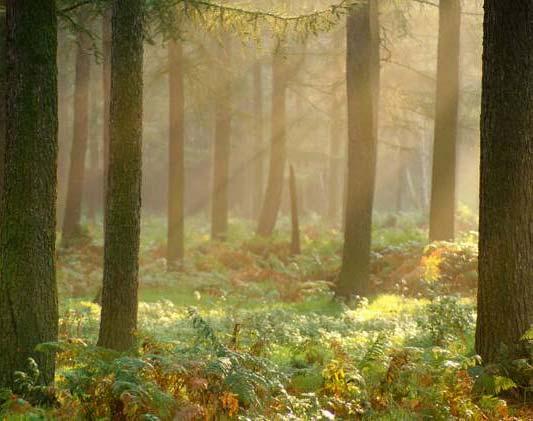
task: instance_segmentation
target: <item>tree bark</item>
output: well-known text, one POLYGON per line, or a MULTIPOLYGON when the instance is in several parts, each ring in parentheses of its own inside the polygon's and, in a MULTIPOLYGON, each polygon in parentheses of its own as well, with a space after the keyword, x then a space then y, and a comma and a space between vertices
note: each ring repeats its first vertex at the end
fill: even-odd
MULTIPOLYGON (((96 71, 91 71, 92 82, 90 86, 90 121, 91 121, 89 133, 89 176, 86 185, 87 195, 86 193, 87 209, 87 214, 88 220, 94 224, 96 220, 97 209, 101 203, 99 192, 101 191, 101 178, 99 172, 99 146, 100 136, 96 135, 96 130, 99 129, 98 124, 99 117, 98 113, 100 94, 96 87, 99 80, 96 76, 96 71)), ((94 63, 91 63, 94 69, 94 63)))
POLYGON ((533 105, 533 72, 531 33, 533 14, 530 0, 519 0, 508 2, 485 0, 481 133, 481 157, 478 312, 476 336, 476 350, 486 363, 496 362, 502 344, 508 347, 508 358, 519 358, 527 355, 519 345, 520 338, 533 324, 533 120, 531 116, 533 105))
POLYGON ((291 208, 291 255, 297 255, 301 254, 300 233, 299 220, 297 187, 296 178, 293 166, 291 164, 290 169, 289 185, 291 208))
POLYGON ((134 344, 137 325, 138 291, 138 266, 142 172, 143 57, 143 0, 113 0, 112 37, 112 52, 109 169, 107 191, 104 262, 101 321, 98 345, 121 351, 131 348, 134 344))
POLYGON ((183 71, 183 51, 181 41, 170 40, 168 46, 169 84, 169 118, 170 122, 169 133, 169 169, 168 192, 168 216, 167 239, 167 264, 169 268, 176 266, 184 258, 184 200, 185 178, 184 143, 184 119, 185 105, 183 71))
POLYGON ((459 89, 459 67, 461 11, 460 0, 441 0, 439 4, 439 30, 437 76, 436 104, 434 136, 433 163, 431 200, 430 207, 430 241, 444 241, 453 240, 454 236, 455 211, 456 157, 459 89))
MULTIPOLYGON (((74 113, 73 138, 70 157, 70 166, 67 196, 62 233, 62 247, 68 247, 82 235, 81 223, 82 203, 85 175, 85 165, 88 140, 89 124, 88 126, 89 110, 90 58, 91 39, 85 31, 79 31, 77 38, 76 75, 75 86, 74 113)), ((85 26, 87 22, 87 13, 83 10, 79 15, 80 25, 85 26)))
POLYGON ((377 100, 379 92, 379 34, 377 5, 375 0, 367 0, 347 17, 347 84, 348 106, 348 171, 344 244, 342 268, 337 287, 337 295, 347 298, 352 295, 366 296, 371 288, 369 279, 372 215, 376 169, 377 147, 377 100))
MULTIPOLYGON (((112 10, 109 6, 103 13, 102 24, 102 53, 103 57, 102 64, 103 110, 102 154, 103 170, 103 198, 104 207, 107 200, 107 190, 109 162, 110 134, 110 108, 111 86, 111 67, 112 27, 112 10)), ((105 215, 104 217, 104 231, 105 229, 105 215)))
POLYGON ((57 160, 57 133, 58 129, 57 108, 57 25, 55 0, 42 0, 37 8, 32 0, 8 0, 6 4, 7 26, 7 121, 5 157, 5 181, 1 211, 0 248, 0 387, 13 386, 13 373, 17 370, 28 370, 27 361, 30 357, 35 359, 41 372, 40 382, 48 384, 54 380, 54 355, 37 353, 34 348, 40 343, 57 340, 58 328, 57 292, 55 274, 55 256, 57 160))
POLYGON ((7 89, 6 80, 6 68, 7 64, 6 43, 7 34, 6 21, 6 13, 0 13, 0 203, 4 185, 5 148, 6 138, 6 93, 7 89))
POLYGON ((223 45, 219 47, 220 54, 219 58, 220 70, 220 76, 222 79, 220 92, 216 95, 215 104, 215 135, 213 165, 212 202, 211 237, 215 240, 225 240, 227 236, 228 224, 228 215, 229 199, 228 195, 231 145, 231 73, 230 69, 231 63, 231 41, 229 36, 223 36, 223 45))
POLYGON ((339 208, 342 207, 339 195, 340 176, 342 172, 342 160, 340 156, 342 144, 342 139, 339 114, 338 109, 340 105, 335 94, 332 100, 329 119, 330 119, 330 146, 328 172, 328 205, 327 218, 330 223, 334 224, 338 223, 339 208))
POLYGON ((279 53, 275 53, 273 57, 272 68, 272 78, 273 82, 272 91, 272 103, 271 124, 272 128, 269 172, 265 196, 264 197, 257 230, 257 235, 265 237, 271 236, 274 230, 281 202, 283 190, 284 175, 287 157, 286 144, 286 96, 287 84, 286 59, 279 53))

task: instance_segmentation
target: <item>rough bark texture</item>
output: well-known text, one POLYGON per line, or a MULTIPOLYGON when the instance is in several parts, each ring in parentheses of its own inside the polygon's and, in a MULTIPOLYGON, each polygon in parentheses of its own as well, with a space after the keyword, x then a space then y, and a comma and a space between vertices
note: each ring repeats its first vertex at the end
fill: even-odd
POLYGON ((0 202, 1 200, 4 183, 4 167, 6 128, 6 88, 7 90, 6 81, 6 63, 7 59, 6 50, 6 17, 5 13, 0 13, 0 202))
POLYGON ((7 116, 5 181, 0 219, 1 223, 0 233, 0 386, 12 386, 14 370, 27 370, 27 358, 32 357, 38 363, 43 383, 52 383, 54 374, 54 356, 35 352, 35 348, 39 343, 57 340, 58 312, 55 273, 55 213, 57 176, 56 172, 58 123, 57 116, 57 26, 55 0, 42 0, 37 8, 32 0, 8 0, 6 4, 7 20, 7 116))
MULTIPOLYGON (((88 141, 89 124, 88 126, 89 110, 90 58, 91 40, 89 34, 84 31, 79 31, 77 38, 76 73, 75 86, 74 109, 73 139, 70 157, 70 166, 67 196, 62 233, 62 247, 68 247, 81 236, 81 219, 82 203, 85 174, 85 164, 88 141)), ((79 16, 80 25, 87 25, 87 15, 84 11, 79 16)))
POLYGON ((369 276, 372 214, 375 180, 377 147, 376 143, 377 129, 377 98, 379 90, 378 80, 379 70, 379 31, 377 19, 377 6, 374 0, 369 0, 353 11, 347 19, 347 85, 348 107, 348 171, 344 244, 342 268, 338 283, 337 294, 345 298, 354 295, 366 295, 369 291, 369 276))
POLYGON ((184 145, 184 109, 185 105, 183 71, 183 53, 181 41, 170 40, 168 46, 169 86, 169 169, 168 192, 168 217, 167 240, 167 265, 171 268, 180 262, 184 256, 184 210, 185 176, 184 145))
POLYGON ((293 166, 291 164, 290 169, 289 185, 291 208, 291 255, 297 255, 301 253, 300 234, 299 218, 298 205, 298 199, 296 178, 293 166))
POLYGON ((89 134, 89 170, 88 179, 85 184, 86 188, 87 218, 94 224, 96 221, 97 207, 101 206, 100 194, 101 188, 101 179, 99 171, 99 150, 100 136, 96 135, 95 128, 99 130, 99 102, 101 98, 100 90, 96 89, 98 80, 95 63, 90 63, 94 70, 91 71, 91 77, 92 81, 90 87, 90 124, 91 128, 89 134))
POLYGON ((459 83, 460 28, 461 16, 460 0, 441 0, 439 4, 439 29, 436 100, 431 200, 430 211, 430 241, 441 241, 452 240, 454 236, 455 206, 456 154, 458 113, 459 83))
POLYGON ((486 363, 495 362, 502 343, 508 346, 511 358, 521 356, 520 347, 515 347, 521 337, 533 324, 533 106, 533 45, 531 41, 531 23, 533 19, 533 9, 529 0, 518 0, 511 2, 487 0, 485 6, 481 133, 481 174, 480 197, 478 316, 476 336, 476 350, 486 363))
POLYGON ((220 70, 219 77, 223 78, 220 91, 217 94, 215 100, 215 134, 213 164, 212 202, 211 217, 211 238, 217 240, 225 240, 227 235, 228 223, 228 212, 229 202, 228 192, 230 164, 231 142, 231 73, 229 69, 231 64, 231 41, 227 35, 223 40, 223 45, 219 47, 220 54, 219 58, 220 70))
POLYGON ((286 59, 280 54, 274 54, 272 65, 272 111, 271 116, 272 120, 271 124, 272 128, 269 172, 265 196, 264 195, 263 204, 259 219, 257 234, 264 237, 271 236, 275 226, 282 198, 284 175, 287 157, 286 144, 286 96, 287 84, 286 59))
POLYGON ((142 162, 143 58, 143 0, 115 0, 113 4, 112 57, 110 123, 109 175, 107 188, 106 219, 101 323, 98 345, 118 350, 126 350, 134 345, 137 322, 138 292, 138 264, 141 198, 142 162))
POLYGON ((253 193, 253 217, 257 218, 261 210, 264 184, 264 158, 265 152, 263 118, 263 93, 262 70, 262 63, 258 60, 254 66, 254 132, 255 144, 253 170, 254 170, 253 193))

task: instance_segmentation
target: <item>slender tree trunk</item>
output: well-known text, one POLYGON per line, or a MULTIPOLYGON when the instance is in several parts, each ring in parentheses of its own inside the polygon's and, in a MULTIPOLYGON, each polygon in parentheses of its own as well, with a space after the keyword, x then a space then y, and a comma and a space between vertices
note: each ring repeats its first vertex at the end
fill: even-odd
POLYGON ((439 4, 439 34, 435 126, 434 141, 432 183, 430 211, 430 241, 440 241, 453 240, 454 236, 455 208, 455 183, 459 86, 460 25, 461 21, 461 11, 460 0, 441 0, 439 4))
POLYGON ((167 264, 170 268, 178 264, 184 258, 184 200, 185 178, 184 143, 184 109, 185 105, 183 71, 183 51, 181 41, 170 40, 168 46, 169 84, 169 119, 170 123, 169 132, 169 169, 168 192, 168 220, 167 243, 167 264))
POLYGON ((495 0, 485 0, 485 7, 481 132, 481 160, 478 313, 476 337, 476 350, 486 363, 496 362, 502 343, 508 347, 508 358, 520 358, 528 356, 525 350, 518 345, 520 338, 533 324, 533 122, 531 115, 533 104, 533 47, 531 40, 531 25, 533 14, 530 0, 517 0, 509 3, 495 0))
POLYGON ((300 235, 299 219, 297 186, 295 174, 293 166, 291 164, 290 169, 289 185, 291 208, 291 224, 292 228, 291 235, 291 255, 297 255, 301 254, 300 235))
POLYGON ((7 64, 6 43, 7 36, 6 19, 6 13, 0 13, 0 209, 1 207, 1 200, 4 184, 5 147, 6 139, 6 93, 7 89, 6 78, 6 68, 7 64))
POLYGON ((330 146, 329 157, 328 180, 328 205, 327 218, 330 223, 334 224, 338 223, 339 207, 340 209, 342 201, 339 197, 340 173, 342 174, 342 168, 340 154, 341 153, 342 141, 339 112, 339 104, 335 96, 334 97, 331 104, 330 115, 330 146))
POLYGON ((223 45, 219 47, 220 54, 219 61, 221 68, 220 75, 223 79, 221 89, 215 100, 215 134, 213 168, 212 217, 211 222, 212 226, 211 233, 212 239, 219 240, 225 240, 227 236, 229 197, 228 199, 231 144, 231 73, 230 69, 231 63, 231 41, 229 36, 224 36, 223 45))
POLYGON ((261 210, 264 184, 264 158, 265 152, 263 118, 263 93, 262 70, 262 64, 258 59, 254 66, 254 136, 255 140, 254 163, 253 167, 254 173, 254 180, 253 184, 254 188, 253 199, 253 217, 257 218, 261 210))
POLYGON ((259 236, 267 237, 271 236, 275 226, 281 202, 283 190, 284 175, 287 157, 286 144, 286 97, 287 83, 286 60, 281 54, 276 53, 273 57, 272 68, 272 78, 273 82, 272 91, 272 131, 270 157, 270 164, 266 192, 264 197, 257 230, 259 236))
POLYGON ((13 373, 17 370, 26 370, 28 357, 35 358, 41 373, 40 383, 51 383, 54 378, 54 355, 35 352, 35 347, 40 343, 57 340, 58 328, 57 292, 55 274, 56 191, 57 177, 57 133, 58 129, 57 108, 57 25, 55 0, 42 0, 37 8, 32 0, 8 0, 6 4, 7 22, 7 123, 5 157, 5 180, 0 220, 0 339, 0 387, 13 386, 13 373))
MULTIPOLYGON (((88 122, 90 71, 90 56, 91 40, 86 32, 80 31, 78 35, 77 46, 75 91, 74 110, 73 140, 70 157, 70 166, 66 205, 62 233, 62 246, 67 247, 81 236, 81 218, 83 191, 85 175, 85 166, 89 129, 88 122)), ((87 15, 83 10, 80 14, 80 25, 87 25, 87 15)))
POLYGON ((347 20, 347 74, 348 120, 349 139, 348 144, 348 176, 345 230, 345 238, 342 267, 337 292, 339 296, 346 297, 353 295, 367 295, 370 289, 370 279, 369 281, 372 214, 376 169, 377 147, 376 141, 377 133, 377 98, 379 90, 379 31, 377 19, 377 5, 375 0, 367 0, 351 13, 347 20))
MULTIPOLYGON (((103 107, 103 130, 102 134, 103 138, 102 145, 103 179, 103 197, 104 209, 107 198, 107 191, 109 160, 110 136, 110 110, 111 88, 111 69, 112 25, 112 10, 109 6, 103 14, 102 23, 102 52, 103 58, 102 63, 103 107)), ((105 229, 105 215, 104 217, 104 231, 105 229)))
POLYGON ((98 106, 100 98, 100 93, 96 88, 98 80, 96 76, 97 72, 91 71, 92 83, 90 89, 90 119, 91 123, 89 131, 89 176, 86 185, 87 215, 89 220, 94 224, 96 221, 97 208, 100 202, 99 197, 100 186, 99 167, 99 141, 100 137, 95 133, 98 126, 98 106))
POLYGON ((140 224, 142 170, 143 54, 143 0, 113 0, 111 99, 110 108, 110 136, 108 188, 106 210, 104 264, 101 323, 98 344, 104 347, 122 351, 131 348, 134 344, 137 325, 138 290, 138 263, 140 224))

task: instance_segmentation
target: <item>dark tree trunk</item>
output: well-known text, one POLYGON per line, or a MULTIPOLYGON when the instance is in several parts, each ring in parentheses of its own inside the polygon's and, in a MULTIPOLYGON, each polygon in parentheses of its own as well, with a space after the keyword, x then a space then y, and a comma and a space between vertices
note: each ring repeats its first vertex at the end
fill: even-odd
POLYGON ((253 190, 253 217, 257 218, 261 210, 261 206, 262 202, 264 185, 264 157, 265 153, 263 119, 263 93, 262 70, 262 64, 258 59, 254 66, 254 136, 255 140, 254 161, 253 169, 254 173, 253 190))
POLYGON ((503 2, 496 0, 485 0, 485 7, 481 132, 481 175, 480 198, 478 315, 476 337, 476 350, 486 363, 495 362, 503 343, 509 348, 509 358, 524 357, 523 350, 516 346, 520 338, 533 324, 533 121, 530 114, 533 104, 533 72, 531 33, 533 14, 530 0, 503 2))
POLYGON ((291 164, 290 169, 289 185, 291 208, 291 255, 298 255, 301 253, 300 236, 299 218, 298 205, 298 199, 296 178, 293 166, 291 164))
POLYGON ((7 123, 5 157, 5 181, 1 211, 0 246, 0 386, 13 386, 13 371, 26 369, 29 356, 35 359, 41 372, 41 383, 51 383, 54 378, 54 355, 37 353, 34 348, 40 343, 57 340, 58 328, 57 292, 55 274, 56 185, 57 135, 58 128, 57 111, 57 26, 55 0, 42 0, 37 8, 32 0, 8 0, 6 4, 7 22, 7 123))
POLYGON ((257 231, 258 236, 268 237, 272 235, 276 222, 282 198, 284 175, 287 157, 286 144, 286 97, 287 83, 286 60, 281 54, 277 53, 273 55, 272 70, 272 103, 271 124, 272 128, 270 158, 270 164, 267 185, 259 220, 257 231))
POLYGON ((223 78, 220 91, 216 96, 215 103, 215 134, 213 164, 212 201, 212 206, 211 233, 212 239, 219 240, 225 240, 227 236, 228 224, 228 215, 229 199, 228 195, 230 162, 231 144, 231 71, 229 70, 231 63, 231 39, 227 36, 223 36, 223 45, 219 47, 220 55, 219 59, 220 71, 219 77, 223 78))
POLYGON ((168 198, 168 220, 167 243, 167 264, 169 268, 177 265, 184 258, 184 200, 185 178, 184 143, 184 106, 183 53, 181 41, 170 40, 168 46, 169 86, 169 163, 168 198))
POLYGON ((453 240, 454 236, 455 206, 455 183, 459 85, 460 24, 461 18, 460 0, 441 0, 439 4, 439 29, 436 103, 433 160, 432 185, 430 211, 430 241, 442 241, 453 240))
MULTIPOLYGON (((104 11, 102 22, 102 74, 103 104, 102 151, 103 173, 103 186, 102 186, 104 209, 107 199, 107 191, 109 160, 110 136, 110 108, 111 86, 111 73, 112 21, 112 10, 109 8, 104 11)), ((104 217, 104 231, 105 229, 105 215, 104 217)))
MULTIPOLYGON (((67 247, 81 236, 81 218, 83 191, 84 185, 89 126, 88 122, 90 71, 90 57, 91 39, 85 31, 78 32, 77 47, 74 111, 73 139, 70 157, 70 166, 67 196, 62 233, 62 246, 67 247)), ((81 25, 87 25, 87 14, 81 11, 79 20, 81 25)))
POLYGON ((362 295, 368 294, 370 287, 369 277, 372 215, 376 169, 377 141, 377 99, 379 91, 379 33, 376 0, 368 0, 350 14, 347 20, 347 84, 348 106, 348 170, 346 211, 343 259, 337 292, 339 296, 362 295))
POLYGON ((110 124, 109 173, 108 177, 105 232, 104 269, 101 322, 98 344, 104 347, 122 351, 131 348, 134 344, 137 325, 138 290, 138 263, 140 224, 142 168, 143 60, 143 0, 115 0, 113 4, 110 124))
POLYGON ((6 48, 6 38, 7 34, 6 25, 6 17, 5 13, 0 13, 0 203, 2 195, 4 183, 4 166, 6 134, 6 92, 7 88, 6 83, 6 63, 7 59, 6 48))

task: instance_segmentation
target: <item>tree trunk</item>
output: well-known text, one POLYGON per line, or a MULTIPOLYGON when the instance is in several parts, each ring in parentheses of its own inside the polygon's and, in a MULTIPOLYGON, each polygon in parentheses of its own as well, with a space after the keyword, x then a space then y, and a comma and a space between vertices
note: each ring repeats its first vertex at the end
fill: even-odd
POLYGON ((170 40, 168 46, 169 86, 169 163, 168 198, 167 257, 167 264, 169 268, 177 265, 184 258, 184 200, 185 178, 184 145, 184 106, 183 53, 181 41, 170 40))
POLYGON ((454 236, 455 206, 455 185, 457 132, 458 114, 460 35, 461 11, 460 0, 441 0, 439 4, 439 29, 436 104, 431 201, 430 206, 430 241, 442 241, 453 240, 454 236))
POLYGON ((347 84, 348 106, 348 177, 344 244, 342 268, 338 283, 337 294, 342 297, 353 295, 367 295, 370 289, 369 279, 372 215, 376 169, 377 146, 376 142, 377 132, 377 98, 379 91, 379 29, 377 19, 377 5, 375 0, 368 0, 360 5, 347 19, 347 84))
POLYGON ((58 129, 57 108, 57 25, 55 0, 42 0, 37 8, 32 0, 8 0, 6 4, 7 24, 7 123, 5 157, 5 181, 1 211, 0 246, 0 333, 0 386, 13 386, 13 373, 17 370, 27 370, 28 357, 34 358, 41 372, 41 383, 52 383, 54 378, 54 355, 35 352, 35 347, 40 343, 57 340, 58 328, 57 292, 55 274, 56 191, 57 177, 57 133, 58 129))
POLYGON ((138 293, 138 263, 140 223, 142 169, 143 59, 143 0, 115 0, 113 4, 112 37, 112 60, 111 83, 109 169, 107 189, 104 262, 104 271, 101 321, 98 345, 121 351, 131 348, 134 344, 137 321, 138 293))
POLYGON ((262 64, 258 59, 254 66, 254 136, 255 140, 254 163, 253 167, 254 173, 253 192, 253 217, 257 218, 261 210, 264 184, 264 157, 265 153, 263 119, 263 93, 262 70, 262 64))
POLYGON ((230 162, 231 144, 231 73, 230 69, 231 63, 231 39, 227 36, 223 36, 223 45, 219 47, 220 55, 219 59, 220 71, 219 77, 223 78, 220 91, 216 96, 215 101, 215 135, 213 165, 212 202, 211 237, 215 240, 225 240, 227 236, 228 224, 228 211, 229 203, 228 195, 230 162))
MULTIPOLYGON (((103 197, 104 209, 107 199, 107 191, 109 160, 110 136, 110 108, 111 86, 111 73, 112 21, 112 11, 109 7, 103 12, 102 25, 102 53, 103 57, 102 64, 103 110, 102 156, 103 168, 103 197)), ((104 217, 104 231, 105 229, 105 215, 104 217)))
MULTIPOLYGON (((65 212, 62 233, 62 247, 68 247, 81 236, 81 218, 83 191, 85 175, 85 166, 89 128, 88 123, 90 68, 90 57, 91 39, 85 31, 78 32, 77 47, 75 91, 74 110, 74 122, 73 139, 70 157, 70 168, 65 212)), ((79 14, 80 25, 87 25, 87 15, 84 11, 79 14)))
POLYGON ((476 350, 486 363, 496 362, 502 343, 507 346, 510 358, 517 358, 525 356, 524 350, 517 346, 520 338, 533 324, 533 121, 530 114, 533 104, 533 71, 531 33, 533 14, 530 0, 517 0, 510 3, 493 0, 485 0, 485 7, 481 132, 481 172, 480 195, 478 316, 476 336, 476 350))
POLYGON ((92 83, 90 87, 90 121, 91 121, 89 133, 89 176, 86 184, 87 218, 95 225, 96 219, 97 209, 101 202, 99 199, 100 186, 99 165, 99 143, 100 137, 96 133, 96 129, 99 129, 98 124, 98 108, 100 97, 100 92, 96 88, 98 80, 96 76, 97 72, 91 71, 92 83))
POLYGON ((286 60, 281 54, 277 53, 273 56, 272 69, 272 78, 273 82, 272 91, 272 109, 271 120, 272 130, 269 172, 266 191, 260 216, 257 231, 258 236, 268 237, 271 236, 275 226, 281 202, 283 190, 284 173, 287 159, 286 142, 286 97, 287 83, 286 60))
POLYGON ((292 226, 291 235, 291 255, 297 255, 301 254, 300 235, 299 219, 298 208, 298 199, 296 179, 294 169, 291 164, 290 169, 289 185, 291 208, 291 228, 292 226))
POLYGON ((332 224, 337 224, 338 222, 339 208, 342 207, 339 195, 340 175, 342 172, 342 168, 340 155, 342 144, 342 130, 340 126, 339 105, 335 94, 331 104, 329 120, 330 120, 330 146, 329 157, 328 180, 328 204, 327 219, 332 224))
POLYGON ((1 13, 0 16, 0 208, 1 206, 1 200, 4 184, 5 147, 6 139, 6 93, 7 89, 6 80, 6 67, 7 63, 6 44, 7 33, 6 22, 6 17, 5 13, 1 13))

